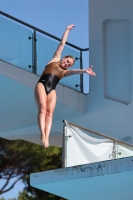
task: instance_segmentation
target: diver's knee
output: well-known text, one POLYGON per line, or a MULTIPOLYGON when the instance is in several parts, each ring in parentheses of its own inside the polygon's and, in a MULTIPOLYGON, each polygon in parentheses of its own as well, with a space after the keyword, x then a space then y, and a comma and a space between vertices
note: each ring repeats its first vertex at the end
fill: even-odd
POLYGON ((53 110, 47 109, 46 112, 46 116, 51 117, 53 116, 53 110))
POLYGON ((39 114, 46 114, 46 108, 44 106, 40 106, 39 109, 39 114))

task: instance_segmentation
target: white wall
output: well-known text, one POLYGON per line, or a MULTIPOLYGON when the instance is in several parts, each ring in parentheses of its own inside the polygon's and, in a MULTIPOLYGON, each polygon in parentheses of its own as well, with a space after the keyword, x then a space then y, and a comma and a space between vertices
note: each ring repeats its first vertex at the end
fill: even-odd
POLYGON ((90 51, 89 52, 90 64, 93 64, 94 68, 93 68, 97 75, 96 77, 90 77, 90 92, 87 97, 88 106, 87 107, 87 112, 88 114, 81 118, 77 118, 70 120, 77 124, 80 124, 91 129, 119 139, 129 136, 133 137, 133 106, 132 95, 133 87, 132 83, 133 77, 133 22, 133 0, 89 0, 89 44, 90 51), (104 26, 103 23, 105 20, 118 21, 118 26, 113 24, 113 26, 104 26), (128 30, 125 30, 125 27, 120 22, 126 21, 127 23, 128 30), (114 43, 111 41, 114 39, 114 43))

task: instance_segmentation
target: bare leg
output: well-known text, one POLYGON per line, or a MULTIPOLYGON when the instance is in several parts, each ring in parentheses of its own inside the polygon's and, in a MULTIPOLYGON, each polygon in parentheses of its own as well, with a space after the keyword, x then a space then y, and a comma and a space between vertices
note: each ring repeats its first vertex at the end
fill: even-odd
POLYGON ((46 111, 45 126, 45 136, 47 148, 49 145, 49 136, 52 124, 52 120, 53 114, 56 104, 56 92, 57 91, 53 90, 48 94, 47 98, 46 107, 46 111))
POLYGON ((47 97, 44 87, 41 83, 38 83, 35 88, 35 98, 38 109, 38 124, 41 134, 41 135, 40 139, 44 146, 45 147, 47 147, 45 133, 45 123, 46 109, 46 105, 47 97))

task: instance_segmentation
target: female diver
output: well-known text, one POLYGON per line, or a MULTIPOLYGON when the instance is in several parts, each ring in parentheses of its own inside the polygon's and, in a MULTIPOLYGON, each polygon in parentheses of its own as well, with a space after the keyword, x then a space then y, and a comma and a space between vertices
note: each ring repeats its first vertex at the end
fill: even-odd
POLYGON ((41 143, 45 148, 49 146, 49 136, 52 124, 52 118, 56 103, 56 86, 60 79, 64 77, 76 74, 81 74, 86 73, 92 76, 96 76, 96 75, 92 70, 92 65, 89 69, 84 69, 66 70, 73 65, 75 60, 72 56, 67 56, 61 59, 61 54, 63 50, 69 33, 71 29, 75 27, 75 25, 68 25, 63 35, 59 45, 56 51, 55 52, 53 57, 43 70, 42 75, 35 87, 35 99, 38 109, 38 124, 41 134, 41 135, 40 139, 41 143))

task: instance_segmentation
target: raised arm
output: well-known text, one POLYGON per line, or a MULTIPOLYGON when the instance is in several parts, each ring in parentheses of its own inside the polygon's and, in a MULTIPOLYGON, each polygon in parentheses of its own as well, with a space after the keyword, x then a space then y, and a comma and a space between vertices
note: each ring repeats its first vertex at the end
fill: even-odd
POLYGON ((71 29, 75 27, 76 26, 72 24, 72 25, 67 26, 67 27, 63 35, 59 45, 55 52, 53 57, 51 61, 50 62, 56 61, 55 62, 60 60, 62 51, 63 51, 64 47, 68 37, 68 35, 71 29))
POLYGON ((92 69, 93 65, 92 65, 87 69, 76 69, 68 70, 65 72, 65 76, 68 76, 77 74, 81 74, 86 73, 92 76, 96 76, 96 74, 92 69))

